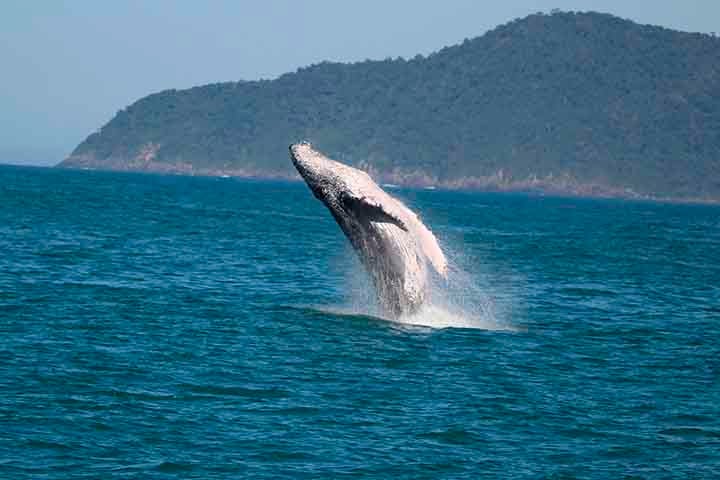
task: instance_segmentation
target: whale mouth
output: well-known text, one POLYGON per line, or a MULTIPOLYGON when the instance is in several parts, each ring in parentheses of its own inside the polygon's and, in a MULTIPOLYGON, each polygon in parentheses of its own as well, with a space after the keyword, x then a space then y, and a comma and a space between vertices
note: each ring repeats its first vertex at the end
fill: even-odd
MULTIPOLYGON (((294 143, 289 145, 290 156, 293 164, 300 174, 303 175, 304 167, 301 163, 300 157, 296 151, 298 147, 305 144, 303 141, 299 143, 294 143)), ((309 142, 307 144, 309 147, 309 142)))
POLYGON ((319 171, 321 166, 319 163, 321 161, 309 142, 305 142, 294 143, 289 146, 291 160, 296 169, 305 180, 309 183, 316 183, 321 180, 319 171))
POLYGON ((326 201, 327 193, 323 187, 327 182, 322 171, 320 163, 321 159, 317 158, 317 155, 309 142, 304 141, 289 145, 290 156, 293 164, 296 169, 317 199, 324 202, 326 201))

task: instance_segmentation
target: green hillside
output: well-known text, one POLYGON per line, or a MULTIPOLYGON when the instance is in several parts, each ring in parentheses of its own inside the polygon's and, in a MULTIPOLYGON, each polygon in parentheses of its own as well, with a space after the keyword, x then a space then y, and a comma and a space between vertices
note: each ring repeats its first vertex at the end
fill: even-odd
POLYGON ((271 80, 214 84, 183 90, 167 90, 138 100, 81 143, 60 166, 209 174, 288 176, 293 173, 286 145, 305 138, 336 159, 362 166, 381 179, 398 183, 498 189, 535 189, 580 193, 646 195, 681 198, 720 199, 720 40, 710 35, 686 33, 642 25, 599 13, 556 13, 548 15, 538 14, 503 25, 482 36, 422 57, 344 64, 323 62, 271 80))

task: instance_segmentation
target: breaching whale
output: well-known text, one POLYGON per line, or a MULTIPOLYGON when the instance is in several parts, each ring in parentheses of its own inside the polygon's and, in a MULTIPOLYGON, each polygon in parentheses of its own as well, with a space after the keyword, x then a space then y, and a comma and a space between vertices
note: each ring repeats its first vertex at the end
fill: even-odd
POLYGON ((358 254, 361 261, 369 273, 375 287, 380 305, 386 315, 396 318, 416 312, 427 298, 430 279, 428 265, 443 277, 447 276, 447 260, 434 235, 407 206, 381 189, 366 172, 330 159, 314 149, 309 142, 290 144, 290 154, 294 165, 315 196, 324 203, 358 254))

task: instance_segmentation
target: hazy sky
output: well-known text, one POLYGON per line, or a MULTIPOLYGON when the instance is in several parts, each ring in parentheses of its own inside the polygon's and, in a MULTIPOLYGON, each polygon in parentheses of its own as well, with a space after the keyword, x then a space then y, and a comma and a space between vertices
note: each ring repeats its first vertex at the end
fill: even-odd
POLYGON ((0 162, 57 163, 88 135, 110 119, 118 111, 148 93, 170 88, 181 88, 221 81, 269 78, 321 60, 348 61, 425 54, 475 36, 515 18, 550 9, 603 11, 644 23, 656 24, 687 31, 720 31, 720 0, 614 0, 592 1, 538 0, 509 0, 488 3, 478 0, 450 0, 443 2, 416 0, 365 0, 358 2, 331 0, 185 1, 7 0, 2 3, 0 23, 0 162))

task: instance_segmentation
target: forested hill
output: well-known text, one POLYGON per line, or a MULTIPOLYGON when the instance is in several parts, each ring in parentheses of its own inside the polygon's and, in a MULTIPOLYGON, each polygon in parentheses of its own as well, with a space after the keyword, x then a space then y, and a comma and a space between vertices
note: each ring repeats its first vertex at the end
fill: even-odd
POLYGON ((380 180, 395 183, 495 189, 534 189, 583 194, 637 195, 720 200, 720 40, 711 35, 685 33, 638 24, 609 15, 594 13, 537 14, 501 26, 479 37, 423 57, 345 64, 324 62, 269 80, 220 83, 183 90, 169 90, 147 96, 123 110, 97 132, 90 135, 60 166, 207 174, 289 176, 294 174, 287 150, 289 143, 305 138, 336 159, 367 168, 380 180))

